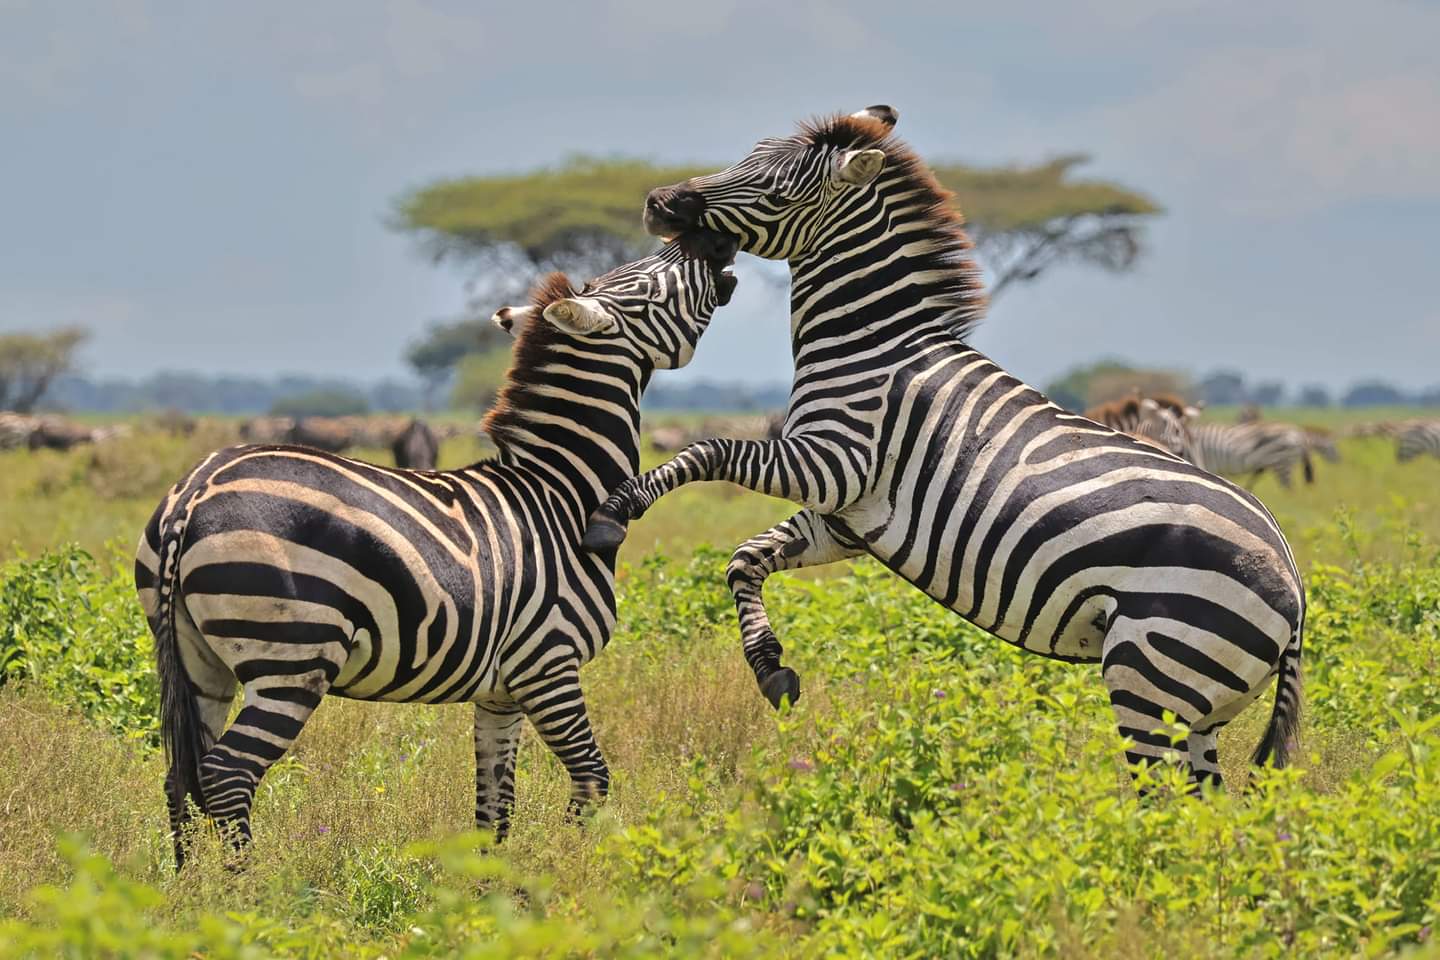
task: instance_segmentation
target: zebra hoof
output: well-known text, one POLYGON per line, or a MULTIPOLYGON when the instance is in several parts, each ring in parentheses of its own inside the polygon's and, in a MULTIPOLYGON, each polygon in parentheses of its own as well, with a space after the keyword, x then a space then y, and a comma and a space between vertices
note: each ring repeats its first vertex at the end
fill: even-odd
POLYGON ((602 552, 618 549, 627 536, 627 526, 615 518, 604 513, 603 508, 592 516, 581 541, 582 548, 592 552, 602 552))
POLYGON ((798 675, 789 667, 781 667, 760 682, 761 691, 775 709, 779 710, 785 699, 793 706, 800 698, 800 686, 798 675))

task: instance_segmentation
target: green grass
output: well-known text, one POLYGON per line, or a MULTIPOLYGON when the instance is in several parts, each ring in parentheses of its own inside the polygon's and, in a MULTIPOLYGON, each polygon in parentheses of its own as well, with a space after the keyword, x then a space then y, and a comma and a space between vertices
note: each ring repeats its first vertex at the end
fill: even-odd
MULTIPOLYGON (((1306 661, 1308 705, 1298 768, 1240 795, 1271 695, 1225 730, 1220 747, 1231 795, 1207 806, 1164 792, 1145 804, 1134 799, 1097 671, 1025 656, 976 631, 870 562, 837 567, 822 580, 779 575, 767 592, 778 633, 805 686, 799 706, 777 722, 743 662, 722 570, 733 544, 792 512, 791 506, 717 485, 698 485, 661 501, 631 532, 616 638, 582 676, 599 741, 614 774, 612 798, 584 828, 564 821, 564 768, 530 735, 521 748, 514 834, 497 854, 473 850, 469 709, 326 701, 257 795, 255 845, 241 873, 226 870, 216 838, 200 834, 194 868, 173 876, 163 807, 148 634, 128 593, 126 552, 165 486, 219 439, 136 436, 93 451, 0 455, 0 537, 32 556, 67 538, 100 552, 96 564, 63 551, 0 570, 0 789, 0 955, 143 956, 511 956, 971 955, 1160 956, 1382 955, 1413 947, 1431 958, 1440 904, 1440 528, 1440 461, 1398 465, 1384 440, 1345 440, 1342 464, 1319 463, 1317 484, 1286 492, 1264 479, 1256 491, 1276 512, 1303 560, 1311 599, 1306 661)), ((474 458, 473 440, 446 445, 447 464, 474 458)))

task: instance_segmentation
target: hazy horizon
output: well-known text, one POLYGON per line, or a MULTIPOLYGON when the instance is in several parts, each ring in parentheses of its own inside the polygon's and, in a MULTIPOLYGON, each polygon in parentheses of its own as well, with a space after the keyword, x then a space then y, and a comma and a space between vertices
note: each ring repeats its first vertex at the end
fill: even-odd
MULTIPOLYGON (((1162 10, 1131 0, 1039 12, 894 3, 880 11, 852 2, 786 7, 720 0, 690 6, 646 0, 583 8, 530 4, 493 9, 406 0, 385 3, 179 7, 109 0, 81 9, 0 0, 0 117, 9 133, 0 201, 13 235, 0 266, 0 332, 82 323, 94 331, 80 371, 95 378, 139 378, 163 370, 269 376, 283 372, 367 380, 408 375, 400 354, 431 320, 453 317, 464 304, 463 271, 436 267, 384 223, 395 197, 436 177, 533 169, 576 151, 722 166, 805 116, 887 101, 901 110, 900 132, 925 158, 999 164, 1079 151, 1095 156, 1081 174, 1114 180, 1153 196, 1168 211, 1148 229, 1149 252, 1129 275, 1061 265, 1032 285, 1006 291, 972 342, 1038 386, 1077 364, 1107 356, 1195 374, 1235 368, 1251 379, 1343 386, 1376 377, 1410 390, 1440 383, 1440 311, 1431 272, 1440 207, 1440 68, 1429 45, 1440 32, 1440 6, 1423 2, 1281 5, 1182 2, 1162 10)), ((785 296, 742 261, 740 291, 706 336, 694 365, 661 381, 788 382, 790 367, 785 296)))

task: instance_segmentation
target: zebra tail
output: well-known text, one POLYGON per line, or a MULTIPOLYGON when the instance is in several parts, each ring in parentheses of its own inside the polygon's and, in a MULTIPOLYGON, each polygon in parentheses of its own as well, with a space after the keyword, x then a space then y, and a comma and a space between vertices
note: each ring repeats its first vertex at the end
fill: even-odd
POLYGON ((1303 453, 1301 458, 1304 482, 1308 485, 1314 484, 1314 467, 1308 450, 1303 453))
POLYGON ((1303 680, 1301 667, 1302 627, 1298 626, 1281 657, 1276 686, 1276 697, 1270 721, 1252 759, 1255 765, 1263 766, 1269 761, 1277 769, 1287 766, 1291 749, 1297 744, 1302 708, 1303 680))
POLYGON ((208 729, 201 716, 197 697, 181 656, 176 628, 177 607, 179 603, 180 557, 192 494, 183 505, 175 522, 161 525, 160 566, 157 588, 160 596, 155 647, 160 687, 160 712, 162 741, 174 782, 182 789, 181 804, 186 793, 192 797, 202 813, 206 811, 200 780, 200 762, 212 745, 208 729))

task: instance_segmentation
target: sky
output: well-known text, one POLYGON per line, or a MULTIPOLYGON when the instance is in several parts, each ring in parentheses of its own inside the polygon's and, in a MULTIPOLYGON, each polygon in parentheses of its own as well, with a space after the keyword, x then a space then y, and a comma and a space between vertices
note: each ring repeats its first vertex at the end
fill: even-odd
MULTIPOLYGON (((628 0, 612 3, 447 3, 436 0, 323 0, 229 4, 95 0, 86 4, 0 0, 0 333, 81 323, 95 332, 81 359, 87 374, 138 378, 163 369, 265 375, 281 371, 367 379, 404 374, 402 351, 431 321, 456 315, 464 305, 463 272, 429 263, 412 240, 385 227, 396 196, 440 177, 531 170, 577 151, 726 166, 762 137, 789 133, 800 118, 884 102, 900 109, 899 133, 926 158, 982 163, 1029 162, 1079 150, 1094 157, 1084 171, 1146 192, 1167 211, 1147 232, 1148 251, 1135 270, 1122 276, 1065 266, 998 299, 973 344, 1038 385, 1076 364, 1107 356, 1196 373, 1230 367, 1253 377, 1340 385, 1377 376, 1411 388, 1440 383, 1440 56, 1440 4, 1426 0, 1310 0, 1299 2, 1121 0, 1056 4, 628 0)), ((742 262, 740 292, 717 318, 691 367, 667 377, 772 382, 790 378, 786 297, 742 262)))

